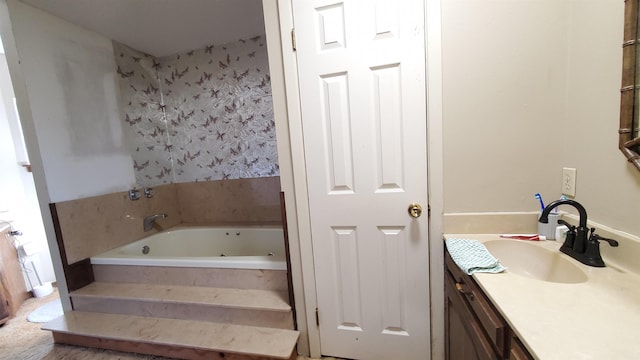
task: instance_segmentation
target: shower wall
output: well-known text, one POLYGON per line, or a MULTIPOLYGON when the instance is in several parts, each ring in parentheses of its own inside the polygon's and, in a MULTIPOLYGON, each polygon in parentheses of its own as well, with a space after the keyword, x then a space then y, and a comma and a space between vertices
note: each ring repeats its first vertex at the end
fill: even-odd
POLYGON ((168 137, 167 127, 162 109, 162 101, 154 58, 113 41, 113 51, 115 55, 116 70, 119 87, 119 108, 123 129, 132 158, 136 183, 141 186, 159 185, 173 182, 170 143, 168 137))
POLYGON ((180 54, 156 58, 114 42, 114 48, 121 99, 121 114, 132 153, 137 184, 147 186, 170 183, 262 177, 279 175, 268 62, 264 37, 256 36, 223 45, 214 45, 180 54))

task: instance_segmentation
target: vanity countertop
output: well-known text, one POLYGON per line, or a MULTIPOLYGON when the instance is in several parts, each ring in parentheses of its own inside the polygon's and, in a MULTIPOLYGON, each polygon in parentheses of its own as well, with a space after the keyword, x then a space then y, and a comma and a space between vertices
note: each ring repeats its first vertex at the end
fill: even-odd
MULTIPOLYGON (((472 276, 505 318, 531 353, 539 359, 640 359, 640 344, 638 340, 640 325, 640 276, 609 263, 603 268, 590 267, 582 264, 566 255, 562 254, 586 273, 589 280, 581 283, 555 283, 533 279, 506 271, 498 274, 476 273, 472 276)), ((483 242, 500 239, 498 234, 447 234, 444 238, 459 238, 474 239, 483 242)), ((554 241, 528 242, 557 252, 561 243, 554 241)))

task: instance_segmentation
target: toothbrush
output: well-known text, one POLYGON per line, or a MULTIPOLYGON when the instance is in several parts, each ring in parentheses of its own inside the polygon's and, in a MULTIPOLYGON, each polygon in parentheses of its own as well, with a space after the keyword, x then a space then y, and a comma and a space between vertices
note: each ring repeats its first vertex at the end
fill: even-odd
MULTIPOLYGON (((560 200, 568 200, 567 195, 566 197, 563 193, 563 195, 561 195, 560 200)), ((555 207, 553 210, 554 214, 558 214, 558 207, 555 207)))
POLYGON ((535 241, 546 240, 546 237, 541 235, 535 234, 504 234, 500 235, 500 238, 512 239, 523 240, 535 241))
POLYGON ((536 199, 538 199, 539 202, 541 207, 541 211, 544 211, 545 207, 542 197, 540 193, 537 193, 534 195, 536 199))

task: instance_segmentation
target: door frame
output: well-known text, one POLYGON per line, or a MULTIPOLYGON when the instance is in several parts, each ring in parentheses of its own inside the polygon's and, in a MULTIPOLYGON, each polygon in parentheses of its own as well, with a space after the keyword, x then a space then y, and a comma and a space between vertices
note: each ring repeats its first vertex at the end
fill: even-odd
MULTIPOLYGON (((299 334, 298 353, 316 358, 321 356, 321 349, 319 329, 315 324, 317 303, 309 205, 300 102, 298 90, 297 59, 292 44, 293 14, 292 0, 263 0, 263 5, 276 127, 281 187, 285 195, 293 286, 299 334)), ((427 143, 428 189, 430 210, 429 231, 430 242, 429 247, 430 267, 431 359, 444 359, 444 282, 443 233, 443 147, 442 90, 441 0, 425 0, 425 47, 427 55, 426 63, 427 143)))

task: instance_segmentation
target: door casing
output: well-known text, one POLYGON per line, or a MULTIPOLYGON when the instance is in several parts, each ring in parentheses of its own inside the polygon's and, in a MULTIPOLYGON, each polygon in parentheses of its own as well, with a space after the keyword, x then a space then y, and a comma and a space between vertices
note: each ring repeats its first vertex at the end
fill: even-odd
MULTIPOLYGON (((292 46, 293 14, 291 0, 263 0, 270 67, 280 169, 281 187, 285 194, 291 257, 293 285, 298 329, 301 333, 298 348, 298 354, 314 357, 321 357, 320 338, 318 328, 315 323, 316 295, 310 220, 303 141, 296 56, 292 46)), ((444 246, 441 240, 443 233, 443 146, 441 0, 425 0, 425 45, 427 53, 426 75, 427 79, 427 127, 429 203, 431 214, 429 224, 430 256, 431 359, 444 359, 444 353, 444 246)))

